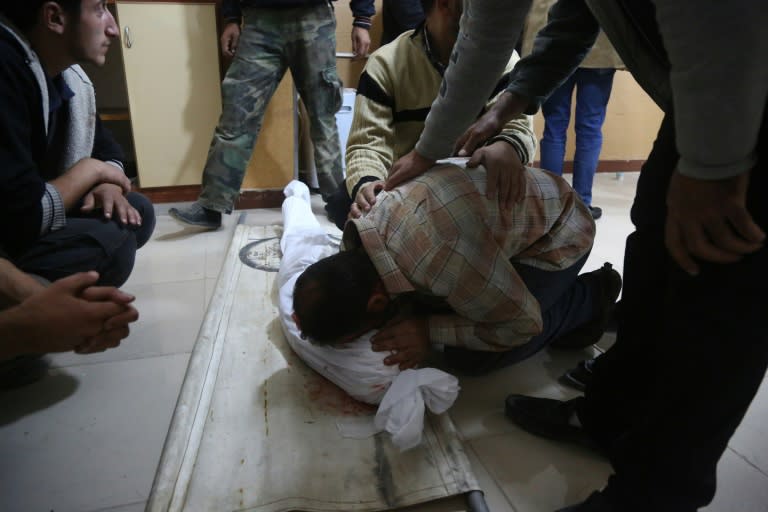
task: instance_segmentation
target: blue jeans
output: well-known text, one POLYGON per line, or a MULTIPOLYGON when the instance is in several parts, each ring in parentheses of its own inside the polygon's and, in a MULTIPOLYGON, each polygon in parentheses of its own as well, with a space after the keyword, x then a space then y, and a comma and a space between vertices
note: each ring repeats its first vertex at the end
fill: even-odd
POLYGON ((454 369, 468 375, 478 375, 519 362, 530 357, 545 347, 551 342, 575 328, 582 325, 591 319, 594 313, 594 299, 596 291, 587 285, 585 281, 578 278, 578 274, 589 256, 589 252, 569 267, 558 271, 548 271, 518 263, 513 263, 515 269, 539 303, 543 322, 543 330, 523 345, 501 352, 475 351, 459 347, 445 346, 444 350, 446 363, 454 369))
POLYGON ((576 144, 573 173, 573 187, 587 205, 591 205, 593 180, 597 167, 602 145, 602 128, 612 87, 615 70, 611 68, 578 68, 547 100, 542 106, 542 113, 545 119, 545 126, 540 146, 541 160, 540 167, 562 176, 563 162, 565 155, 568 126, 570 122, 573 91, 576 90, 575 124, 576 144))
POLYGON ((127 200, 141 215, 143 225, 136 227, 123 225, 114 220, 105 220, 100 214, 67 217, 67 224, 64 228, 44 235, 28 250, 12 261, 23 271, 41 276, 52 282, 75 273, 94 270, 99 272, 99 285, 120 287, 128 278, 133 268, 136 250, 148 241, 154 229, 155 223, 154 209, 150 201, 143 195, 132 192, 126 195, 127 200))

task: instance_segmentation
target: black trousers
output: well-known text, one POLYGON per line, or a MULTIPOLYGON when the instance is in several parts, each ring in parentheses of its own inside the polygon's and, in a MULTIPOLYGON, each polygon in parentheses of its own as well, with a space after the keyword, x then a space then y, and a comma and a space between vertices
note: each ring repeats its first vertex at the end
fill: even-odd
POLYGON ((143 195, 131 191, 126 197, 128 201, 141 215, 142 225, 137 227, 120 225, 116 220, 105 220, 100 213, 77 217, 68 216, 66 227, 43 236, 30 249, 13 259, 14 264, 24 271, 44 277, 50 281, 55 281, 78 272, 94 270, 100 273, 98 284, 119 287, 127 280, 133 268, 136 250, 148 241, 154 229, 155 223, 154 209, 150 201, 143 195))
MULTIPOLYGON (((588 432, 607 450, 615 472, 603 493, 622 511, 688 512, 710 503, 716 491, 716 465, 764 378, 768 359, 768 253, 765 248, 733 264, 704 264, 698 277, 687 276, 669 256, 664 244, 665 202, 669 181, 677 160, 673 115, 667 114, 652 151, 641 172, 631 216, 636 230, 626 241, 622 311, 615 346, 599 359, 594 368, 594 382, 586 389, 586 399, 579 415, 588 432)), ((758 165, 751 175, 747 207, 762 229, 768 232, 768 133, 765 116, 758 143, 758 165)))

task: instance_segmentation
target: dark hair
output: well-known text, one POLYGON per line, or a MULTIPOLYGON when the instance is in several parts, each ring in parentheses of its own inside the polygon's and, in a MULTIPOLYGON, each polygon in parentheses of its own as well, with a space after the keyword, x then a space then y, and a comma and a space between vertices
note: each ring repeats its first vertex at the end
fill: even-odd
POLYGON ((425 16, 428 15, 434 6, 436 0, 420 0, 422 10, 425 16))
POLYGON ((81 7, 81 0, 5 0, 0 5, 0 11, 4 15, 18 28, 24 32, 34 27, 37 22, 39 13, 42 6, 48 1, 52 1, 60 5, 64 11, 79 15, 81 7))
POLYGON ((310 338, 312 342, 319 344, 331 344, 343 337, 359 330, 364 327, 367 316, 367 304, 375 285, 380 279, 379 275, 364 249, 360 248, 341 252, 321 260, 308 267, 297 280, 294 289, 293 304, 294 312, 298 317, 302 335, 310 338))

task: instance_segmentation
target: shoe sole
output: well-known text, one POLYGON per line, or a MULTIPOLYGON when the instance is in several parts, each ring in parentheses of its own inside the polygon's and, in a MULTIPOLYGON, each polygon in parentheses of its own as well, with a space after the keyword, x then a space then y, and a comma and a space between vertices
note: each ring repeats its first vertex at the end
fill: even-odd
POLYGON ((217 224, 208 223, 191 221, 183 217, 174 211, 169 211, 169 215, 176 220, 185 224, 197 227, 201 227, 213 230, 221 227, 221 223, 217 224))

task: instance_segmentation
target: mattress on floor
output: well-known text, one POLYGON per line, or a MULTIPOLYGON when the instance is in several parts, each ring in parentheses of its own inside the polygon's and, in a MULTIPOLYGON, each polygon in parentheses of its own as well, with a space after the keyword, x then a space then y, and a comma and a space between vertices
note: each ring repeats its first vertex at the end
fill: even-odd
POLYGON ((392 444, 386 433, 363 439, 342 438, 338 426, 375 413, 374 407, 357 402, 304 364, 287 345, 278 320, 276 274, 280 259, 279 239, 280 227, 253 227, 238 225, 191 357, 147 506, 148 511, 223 511, 242 510, 268 512, 294 510, 317 511, 370 511, 391 509, 464 493, 479 488, 449 415, 427 416, 423 444, 402 454, 392 444))

